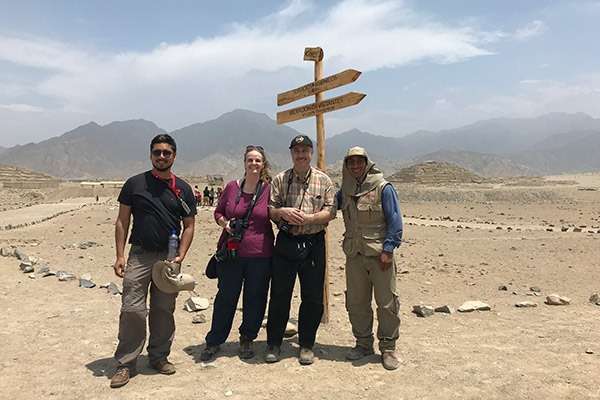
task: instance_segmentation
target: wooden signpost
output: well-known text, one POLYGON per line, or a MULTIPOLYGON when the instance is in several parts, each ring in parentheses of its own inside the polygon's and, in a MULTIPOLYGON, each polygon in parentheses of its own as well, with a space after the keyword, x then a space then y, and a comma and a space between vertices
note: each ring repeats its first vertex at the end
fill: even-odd
MULTIPOLYGON (((324 113, 346 108, 358 104, 367 94, 351 92, 324 101, 323 92, 346 85, 355 81, 360 77, 361 72, 353 69, 349 69, 327 77, 323 78, 323 50, 319 47, 307 47, 304 51, 304 61, 314 61, 314 81, 310 83, 277 95, 277 105, 281 106, 312 95, 316 97, 313 103, 283 111, 277 113, 277 123, 281 124, 315 116, 316 120, 317 146, 317 166, 321 171, 326 171, 325 148, 324 113)), ((327 262, 326 256, 324 291, 324 305, 323 322, 329 322, 329 286, 327 262)))

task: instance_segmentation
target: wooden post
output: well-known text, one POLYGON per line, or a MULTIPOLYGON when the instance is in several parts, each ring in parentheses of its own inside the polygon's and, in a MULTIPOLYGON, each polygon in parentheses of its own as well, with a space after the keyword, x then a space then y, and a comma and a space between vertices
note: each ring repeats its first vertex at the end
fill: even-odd
MULTIPOLYGON (((317 157, 317 168, 326 173, 325 143, 324 113, 316 113, 317 157)), ((323 301, 324 309, 322 317, 322 323, 329 323, 329 288, 328 265, 328 234, 326 231, 325 244, 325 269, 323 291, 323 301)), ((323 77, 323 50, 320 48, 305 48, 305 60, 309 60, 314 61, 314 81, 320 81, 323 77)), ((324 92, 319 92, 315 94, 315 103, 317 104, 323 100, 324 96, 324 92)))
MULTIPOLYGON (((304 51, 304 61, 314 61, 314 81, 294 89, 277 94, 277 105, 281 106, 315 94, 315 103, 286 110, 277 113, 277 123, 281 124, 315 116, 316 120, 317 146, 317 168, 326 173, 324 113, 330 112, 358 104, 366 95, 362 93, 351 92, 324 101, 323 91, 333 89, 354 82, 361 75, 360 71, 348 69, 330 76, 323 78, 323 50, 319 47, 307 47, 304 51)), ((323 293, 324 310, 322 319, 325 323, 329 321, 329 285, 327 255, 328 234, 326 232, 325 244, 326 257, 325 262, 325 275, 323 293)))

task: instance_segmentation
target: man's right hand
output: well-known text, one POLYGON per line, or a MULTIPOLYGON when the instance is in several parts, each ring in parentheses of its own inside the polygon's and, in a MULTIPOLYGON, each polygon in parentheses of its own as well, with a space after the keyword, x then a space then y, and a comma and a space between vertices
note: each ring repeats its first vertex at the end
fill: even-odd
POLYGON ((280 218, 286 221, 292 225, 302 225, 304 222, 304 217, 302 212, 298 209, 290 207, 284 207, 279 210, 280 218))
POLYGON ((126 262, 124 257, 117 257, 117 258, 113 267, 114 269, 115 275, 116 275, 121 278, 123 278, 125 269, 126 262))

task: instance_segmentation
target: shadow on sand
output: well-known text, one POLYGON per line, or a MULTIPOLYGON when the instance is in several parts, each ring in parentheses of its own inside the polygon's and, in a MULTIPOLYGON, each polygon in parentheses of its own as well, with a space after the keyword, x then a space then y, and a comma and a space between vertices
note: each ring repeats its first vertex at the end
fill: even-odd
MULTIPOLYGON (((350 363, 354 366, 358 367, 370 364, 376 364, 381 362, 380 356, 376 354, 361 359, 356 361, 350 361, 346 360, 345 355, 350 349, 349 347, 336 345, 316 343, 313 349, 315 354, 316 361, 321 360, 350 363)), ((212 360, 204 362, 199 358, 205 347, 205 344, 187 346, 182 350, 193 359, 195 363, 204 363, 208 364, 220 358, 238 358, 239 344, 236 342, 227 342, 222 345, 220 350, 212 360)), ((296 337, 282 342, 280 360, 291 358, 298 358, 299 348, 296 337)), ((255 358, 247 359, 239 359, 248 364, 265 364, 264 357, 267 346, 266 341, 254 341, 255 358)))

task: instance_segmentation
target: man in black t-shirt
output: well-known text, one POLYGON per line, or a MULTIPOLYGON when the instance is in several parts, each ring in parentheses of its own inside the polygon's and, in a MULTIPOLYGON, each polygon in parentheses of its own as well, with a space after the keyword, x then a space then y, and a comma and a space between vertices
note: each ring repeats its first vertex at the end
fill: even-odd
POLYGON ((150 143, 150 158, 153 166, 152 170, 129 178, 124 185, 118 198, 120 205, 115 231, 116 260, 114 266, 115 274, 123 279, 123 289, 118 338, 119 342, 115 354, 118 363, 117 370, 111 381, 111 387, 120 387, 128 383, 130 377, 135 374, 136 362, 143 348, 146 337, 146 317, 149 313, 149 342, 147 350, 151 368, 163 374, 175 374, 175 368, 167 359, 174 336, 175 326, 173 315, 177 294, 163 293, 152 281, 152 267, 154 263, 167 258, 169 237, 173 231, 181 238, 177 255, 172 261, 182 263, 193 239, 196 210, 196 203, 192 189, 187 183, 172 174, 171 169, 176 157, 176 144, 173 138, 166 134, 159 134, 150 143), (129 241, 131 247, 127 262, 124 254, 130 221, 133 215, 133 225, 129 241), (149 312, 145 306, 149 287, 150 289, 150 303, 149 312))

